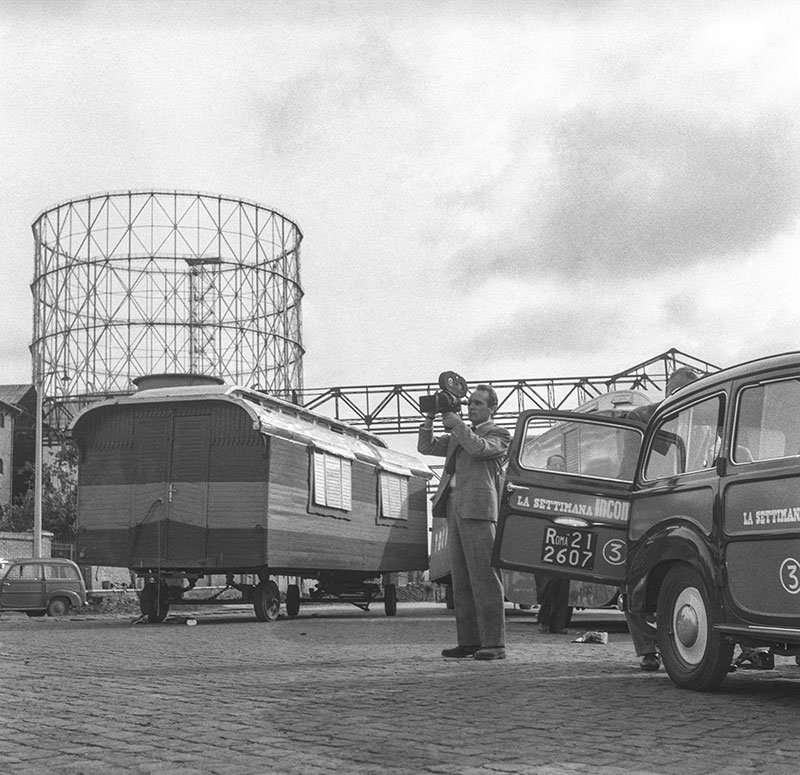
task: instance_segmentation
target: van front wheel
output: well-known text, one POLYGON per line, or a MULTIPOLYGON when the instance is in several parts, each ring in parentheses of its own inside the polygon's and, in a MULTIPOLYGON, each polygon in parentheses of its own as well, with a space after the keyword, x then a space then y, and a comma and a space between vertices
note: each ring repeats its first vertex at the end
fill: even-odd
POLYGON ((712 629, 710 598, 706 583, 698 571, 686 564, 678 564, 669 571, 660 590, 657 609, 657 625, 659 646, 666 671, 675 684, 683 688, 698 691, 716 690, 726 676, 731 663, 734 645, 712 629))

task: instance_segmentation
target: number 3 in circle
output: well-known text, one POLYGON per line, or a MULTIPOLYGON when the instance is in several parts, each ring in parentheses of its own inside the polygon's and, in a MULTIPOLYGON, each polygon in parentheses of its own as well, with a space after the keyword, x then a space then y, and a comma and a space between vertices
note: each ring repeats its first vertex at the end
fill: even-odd
POLYGON ((800 593, 800 561, 793 558, 787 558, 782 563, 780 569, 780 580, 784 589, 791 594, 796 594, 800 593))
POLYGON ((604 558, 609 565, 620 565, 624 563, 626 554, 624 541, 620 539, 612 539, 605 543, 602 552, 604 558))

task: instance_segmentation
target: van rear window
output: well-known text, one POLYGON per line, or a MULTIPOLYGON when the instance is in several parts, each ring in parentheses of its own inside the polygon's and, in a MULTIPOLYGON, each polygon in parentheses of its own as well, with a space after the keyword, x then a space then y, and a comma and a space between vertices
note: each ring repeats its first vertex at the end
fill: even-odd
POLYGON ((637 429, 599 423, 589 419, 563 421, 557 418, 545 417, 530 417, 527 423, 519 454, 520 467, 530 470, 544 470, 552 472, 626 481, 632 481, 636 461, 641 441, 641 432, 637 429))

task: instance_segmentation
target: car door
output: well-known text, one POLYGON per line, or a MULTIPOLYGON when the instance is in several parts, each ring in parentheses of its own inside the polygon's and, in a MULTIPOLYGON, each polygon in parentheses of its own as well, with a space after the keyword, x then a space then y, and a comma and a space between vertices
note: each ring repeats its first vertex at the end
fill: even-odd
POLYGON ((502 490, 497 534, 492 561, 499 568, 560 576, 606 584, 620 585, 625 575, 631 485, 643 437, 643 426, 637 422, 581 413, 532 410, 522 413, 518 419, 502 490))
POLYGON ((729 452, 730 461, 720 478, 725 571, 727 582, 727 593, 738 615, 745 620, 760 624, 800 627, 800 374, 794 373, 744 381, 738 391, 732 442, 729 452))
POLYGON ((33 562, 24 562, 12 565, 2 580, 2 588, 0 592, 0 607, 8 609, 29 609, 33 610, 45 607, 43 603, 43 583, 42 564, 33 562))

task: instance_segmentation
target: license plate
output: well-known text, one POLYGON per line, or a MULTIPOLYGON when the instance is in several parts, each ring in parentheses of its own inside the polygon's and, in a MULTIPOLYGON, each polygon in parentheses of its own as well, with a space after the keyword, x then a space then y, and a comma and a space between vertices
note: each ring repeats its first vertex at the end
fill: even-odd
POLYGON ((556 566, 587 570, 593 570, 597 540, 596 533, 589 531, 553 524, 545 527, 542 548, 542 563, 556 566))

